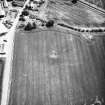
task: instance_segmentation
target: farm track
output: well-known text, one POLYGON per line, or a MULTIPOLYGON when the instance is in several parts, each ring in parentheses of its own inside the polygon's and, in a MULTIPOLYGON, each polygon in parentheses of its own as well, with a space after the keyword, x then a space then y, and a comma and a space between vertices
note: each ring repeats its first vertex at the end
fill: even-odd
POLYGON ((13 64, 12 76, 11 89, 10 94, 9 105, 70 105, 70 103, 77 105, 84 103, 84 101, 88 100, 87 104, 91 101, 88 101, 92 99, 97 95, 98 95, 104 98, 105 90, 104 91, 105 85, 104 87, 105 79, 105 54, 103 53, 105 49, 103 45, 105 44, 104 41, 105 39, 98 39, 98 37, 94 43, 95 44, 89 45, 84 41, 72 36, 72 32, 71 34, 53 31, 48 30, 46 31, 45 31, 33 33, 16 32, 14 51, 13 64), (56 59, 50 58, 50 54, 53 49, 57 52, 58 56, 56 59))

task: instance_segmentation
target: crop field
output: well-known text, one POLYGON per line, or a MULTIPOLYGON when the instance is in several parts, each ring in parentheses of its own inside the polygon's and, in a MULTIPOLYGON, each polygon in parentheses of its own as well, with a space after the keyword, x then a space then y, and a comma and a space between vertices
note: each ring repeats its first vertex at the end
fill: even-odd
MULTIPOLYGON (((103 105, 105 104, 105 46, 105 37, 96 37, 100 35, 104 36, 105 32, 101 33, 93 34, 94 39, 88 40, 82 36, 88 34, 92 33, 81 32, 77 32, 70 29, 68 30, 62 28, 56 24, 53 28, 45 28, 47 27, 34 29, 31 31, 25 31, 17 29, 15 33, 14 48, 13 59, 12 72, 10 92, 8 105, 92 105, 95 101, 97 96, 103 105)), ((47 18, 57 19, 57 22, 64 22, 72 26, 94 27, 98 27, 105 26, 105 13, 99 12, 99 11, 79 2, 75 5, 70 4, 67 0, 60 1, 56 0, 49 0, 46 12, 45 13, 50 16, 47 18)))
POLYGON ((102 0, 84 0, 90 3, 94 4, 99 7, 102 8, 103 8, 103 4, 102 0))
POLYGON ((85 0, 88 2, 96 5, 101 8, 105 9, 105 0, 85 0))
POLYGON ((5 60, 4 58, 0 58, 0 102, 1 100, 2 88, 2 83, 3 81, 2 82, 3 78, 3 74, 4 70, 5 60))
POLYGON ((84 105, 82 104, 86 103, 89 105, 94 101, 96 96, 98 96, 102 99, 104 100, 105 88, 105 54, 104 55, 105 49, 105 37, 104 39, 98 38, 96 38, 95 42, 89 45, 86 41, 82 40, 78 37, 72 35, 72 32, 68 33, 68 32, 64 33, 62 28, 62 30, 49 29, 47 30, 42 31, 24 32, 16 32, 15 39, 14 53, 13 62, 12 75, 11 86, 9 102, 9 105, 84 105))
POLYGON ((103 5, 104 10, 105 8, 105 1, 103 0, 101 0, 103 5))
POLYGON ((103 23, 105 23, 105 12, 103 13, 95 9, 94 9, 79 1, 78 2, 77 4, 73 5, 70 1, 66 0, 61 0, 63 1, 57 0, 49 0, 48 4, 48 8, 50 8, 53 12, 53 17, 55 14, 55 17, 58 17, 63 21, 69 24, 70 25, 78 25, 88 27, 92 26, 93 28, 93 26, 98 27, 102 26, 103 23))

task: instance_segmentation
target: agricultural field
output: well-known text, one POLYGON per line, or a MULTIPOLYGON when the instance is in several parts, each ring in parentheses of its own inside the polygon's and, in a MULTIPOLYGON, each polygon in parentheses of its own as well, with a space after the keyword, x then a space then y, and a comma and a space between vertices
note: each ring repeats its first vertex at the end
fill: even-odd
POLYGON ((2 86, 3 78, 4 68, 5 62, 5 58, 0 58, 0 99, 1 101, 2 90, 2 86))
POLYGON ((103 9, 105 9, 105 1, 103 0, 84 0, 90 3, 94 4, 99 7, 103 9))
POLYGON ((48 7, 49 9, 50 7, 49 11, 51 10, 51 12, 47 12, 49 13, 50 15, 52 11, 53 14, 53 16, 56 16, 54 17, 69 24, 70 25, 77 25, 87 27, 95 26, 100 27, 104 22, 105 24, 105 13, 104 13, 97 11, 99 10, 93 9, 90 7, 84 4, 83 3, 78 1, 79 2, 75 5, 74 5, 69 1, 65 0, 61 1, 59 0, 57 1, 49 0, 48 7))
POLYGON ((102 1, 103 7, 105 10, 105 1, 103 0, 102 1))
POLYGON ((10 64, 10 68, 10 79, 8 75, 8 77, 10 80, 8 84, 9 89, 7 91, 8 98, 6 103, 9 105, 97 105, 97 103, 101 103, 98 105, 104 105, 105 103, 105 53, 104 55, 105 49, 105 18, 105 12, 91 7, 82 2, 78 1, 77 4, 73 4, 68 0, 49 0, 47 5, 42 4, 42 8, 35 9, 33 5, 33 10, 30 6, 32 2, 29 2, 30 5, 25 6, 20 17, 17 25, 10 37, 13 35, 14 36, 11 42, 13 49, 13 57, 9 58, 12 60, 12 68, 10 64), (89 30, 93 28, 93 31, 89 30))
POLYGON ((99 7, 104 9, 104 5, 103 0, 84 0, 92 4, 94 4, 99 7))
POLYGON ((14 51, 13 64, 12 77, 11 84, 11 88, 9 101, 9 105, 64 105, 82 105, 86 103, 89 105, 91 104, 95 101, 95 97, 99 95, 99 99, 102 103, 104 105, 104 101, 105 97, 104 96, 105 92, 104 87, 105 89, 105 70, 105 54, 103 53, 105 50, 105 39, 103 38, 96 38, 94 43, 89 44, 85 41, 76 36, 74 36, 72 32, 64 31, 62 30, 64 29, 58 29, 50 28, 52 29, 35 31, 30 32, 18 31, 16 32, 15 41, 14 51))

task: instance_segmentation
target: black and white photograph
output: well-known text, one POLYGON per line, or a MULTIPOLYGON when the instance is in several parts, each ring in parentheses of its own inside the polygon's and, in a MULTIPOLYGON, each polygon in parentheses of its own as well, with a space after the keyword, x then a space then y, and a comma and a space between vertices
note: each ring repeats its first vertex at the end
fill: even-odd
POLYGON ((0 0, 0 105, 105 105, 105 0, 0 0))

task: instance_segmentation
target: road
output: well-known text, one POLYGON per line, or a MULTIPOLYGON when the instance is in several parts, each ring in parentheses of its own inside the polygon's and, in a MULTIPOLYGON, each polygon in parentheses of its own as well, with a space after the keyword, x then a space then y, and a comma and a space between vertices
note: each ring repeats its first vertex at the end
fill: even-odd
POLYGON ((105 54, 102 52, 105 52, 105 38, 101 39, 102 38, 96 38, 94 42, 95 43, 87 43, 86 41, 74 36, 72 36, 72 33, 68 33, 68 30, 65 34, 63 30, 63 29, 55 30, 57 29, 49 29, 45 31, 23 32, 16 32, 15 37, 14 53, 13 60, 12 79, 11 84, 11 88, 9 101, 9 105, 71 105, 83 105, 83 103, 88 103, 88 105, 94 101, 95 100, 95 96, 99 96, 101 98, 105 99, 104 95, 105 93, 105 59, 105 54), (56 57, 51 56, 53 51, 57 52, 56 53, 56 57))

